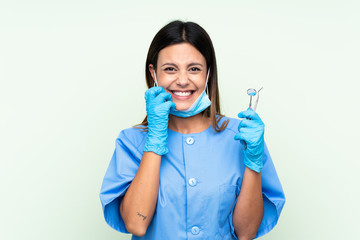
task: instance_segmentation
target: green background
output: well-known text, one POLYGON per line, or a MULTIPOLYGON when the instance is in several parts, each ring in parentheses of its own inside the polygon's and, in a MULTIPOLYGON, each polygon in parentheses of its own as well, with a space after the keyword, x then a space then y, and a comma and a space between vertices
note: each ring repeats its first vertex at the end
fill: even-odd
POLYGON ((104 174, 113 152, 115 139, 121 130, 140 122, 145 115, 145 94, 144 67, 147 51, 154 34, 169 21, 177 19, 195 21, 206 29, 214 42, 218 63, 222 110, 227 116, 234 117, 248 106, 247 88, 263 88, 257 110, 266 125, 266 140, 288 200, 278 223, 273 231, 261 238, 269 240, 338 239, 355 239, 357 235, 360 189, 358 142, 360 116, 359 112, 360 20, 360 1, 323 1, 317 0, 279 1, 123 1, 23 1, 0 1, 0 190, 0 239, 8 240, 33 239, 73 240, 78 239, 130 239, 129 235, 119 233, 107 226, 104 220, 98 195, 104 174))

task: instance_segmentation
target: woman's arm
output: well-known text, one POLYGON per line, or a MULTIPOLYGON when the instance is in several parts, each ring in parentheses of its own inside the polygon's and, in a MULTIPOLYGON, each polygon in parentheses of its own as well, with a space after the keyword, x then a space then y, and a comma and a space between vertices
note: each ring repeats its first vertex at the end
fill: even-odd
POLYGON ((171 94, 166 92, 163 87, 155 87, 148 89, 145 93, 146 106, 148 125, 148 131, 143 151, 143 155, 139 167, 135 176, 120 204, 120 213, 124 221, 127 231, 137 236, 144 236, 151 221, 156 208, 157 200, 159 189, 159 179, 161 160, 161 155, 168 153, 167 142, 169 113, 171 108, 175 108, 175 103, 171 101, 171 94))
POLYGON ((244 151, 244 161, 245 169, 240 192, 233 214, 233 223, 236 234, 240 240, 246 240, 255 238, 255 237, 264 215, 264 206, 262 194, 261 174, 261 170, 263 167, 263 156, 265 143, 264 142, 264 124, 259 116, 256 112, 249 108, 248 110, 240 112, 238 115, 239 118, 244 118, 239 124, 239 133, 236 134, 234 138, 245 142, 244 151))
POLYGON ((138 171, 120 204, 120 213, 124 221, 127 231, 137 236, 141 236, 145 235, 148 226, 152 219, 156 207, 159 187, 159 179, 161 156, 151 152, 144 152, 138 171))
POLYGON ((247 240, 255 238, 257 232, 262 220, 264 213, 264 207, 262 194, 261 177, 261 173, 258 173, 246 167, 243 178, 241 188, 237 202, 234 209, 233 216, 233 223, 237 237, 241 240, 247 240))

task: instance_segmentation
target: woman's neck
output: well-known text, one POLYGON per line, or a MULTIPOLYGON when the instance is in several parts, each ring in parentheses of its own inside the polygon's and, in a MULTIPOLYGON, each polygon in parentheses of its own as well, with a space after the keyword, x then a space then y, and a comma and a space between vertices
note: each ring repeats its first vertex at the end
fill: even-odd
POLYGON ((185 118, 178 117, 170 114, 169 116, 169 120, 168 127, 172 130, 180 133, 187 134, 196 133, 201 132, 205 130, 210 127, 211 121, 210 123, 210 119, 211 118, 203 116, 201 113, 191 117, 185 118))

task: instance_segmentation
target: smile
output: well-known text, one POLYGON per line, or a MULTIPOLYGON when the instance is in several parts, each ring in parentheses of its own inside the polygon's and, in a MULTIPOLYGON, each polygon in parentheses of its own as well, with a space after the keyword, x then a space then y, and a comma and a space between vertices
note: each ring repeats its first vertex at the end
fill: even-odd
POLYGON ((173 94, 179 96, 187 96, 191 95, 193 91, 183 91, 185 92, 179 91, 173 91, 173 94))
POLYGON ((181 100, 186 100, 190 98, 191 98, 191 97, 195 91, 191 90, 184 91, 170 90, 170 93, 171 91, 173 97, 176 99, 181 100))

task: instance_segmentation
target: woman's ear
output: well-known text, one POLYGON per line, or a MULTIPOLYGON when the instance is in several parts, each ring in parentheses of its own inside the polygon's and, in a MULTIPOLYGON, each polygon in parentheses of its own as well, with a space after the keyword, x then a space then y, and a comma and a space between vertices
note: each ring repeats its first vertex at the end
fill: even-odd
POLYGON ((153 80, 155 81, 154 70, 155 72, 155 70, 152 64, 149 64, 149 70, 153 80))

